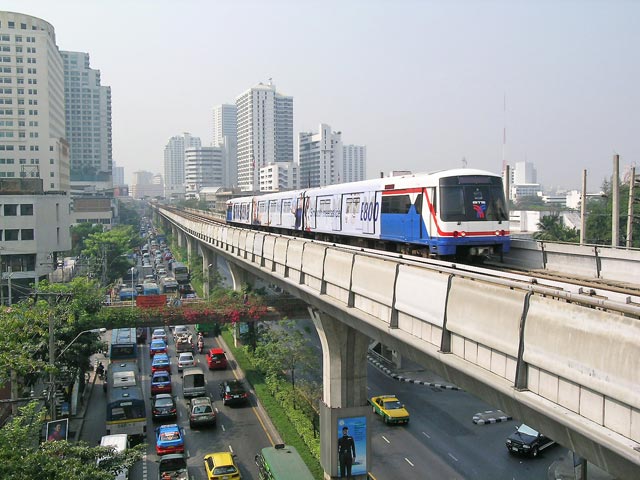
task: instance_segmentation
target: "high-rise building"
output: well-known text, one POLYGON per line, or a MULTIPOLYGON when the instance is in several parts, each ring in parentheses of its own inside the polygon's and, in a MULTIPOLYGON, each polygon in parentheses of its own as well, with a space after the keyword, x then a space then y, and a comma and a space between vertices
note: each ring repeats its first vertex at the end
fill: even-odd
POLYGON ((320 124, 318 133, 304 132, 299 133, 300 188, 309 188, 325 186, 341 182, 343 150, 341 132, 332 132, 330 125, 320 124))
POLYGON ((517 162, 512 172, 512 184, 522 185, 525 184, 533 184, 537 183, 537 172, 533 163, 525 161, 521 162, 517 162))
POLYGON ((0 15, 0 44, 2 48, 0 55, 0 178, 42 178, 44 191, 70 191, 69 149, 65 129, 64 73, 62 58, 56 44, 55 30, 52 25, 42 19, 18 13, 2 11, 0 15))
POLYGON ((223 143, 223 138, 226 136, 237 137, 237 109, 236 105, 228 104, 221 104, 213 108, 213 137, 212 146, 218 146, 223 143))
POLYGON ((222 148, 223 162, 223 185, 229 187, 237 185, 237 105, 225 104, 214 107, 213 112, 213 137, 212 146, 222 148))
POLYGON ((199 147, 185 149, 185 170, 186 192, 186 196, 194 196, 199 193, 200 189, 207 187, 219 187, 223 186, 223 153, 221 147, 199 147))
POLYGON ((140 199, 147 197, 151 198, 162 197, 164 189, 162 175, 146 171, 136 171, 134 174, 133 183, 131 187, 131 195, 133 198, 140 199))
POLYGON ((83 52, 61 51, 64 69, 64 85, 66 120, 66 136, 70 149, 70 161, 71 183, 73 191, 81 192, 86 189, 99 190, 112 189, 112 134, 111 87, 101 85, 100 70, 90 68, 89 54, 83 52))
POLYGON ((113 162, 113 186, 115 187, 122 186, 126 185, 124 179, 124 167, 118 166, 117 167, 116 162, 113 162))
POLYGON ((237 170, 238 186, 244 191, 257 191, 259 187, 259 169, 273 162, 293 162, 293 97, 282 95, 276 91, 275 85, 270 82, 268 85, 260 84, 248 90, 236 98, 237 116, 237 170))
POLYGON ((351 182, 366 180, 366 146, 360 145, 343 145, 343 154, 342 175, 341 182, 351 182))
POLYGON ((189 133, 185 133, 181 136, 175 136, 170 139, 164 150, 164 180, 165 188, 164 197, 169 198, 175 196, 182 197, 185 192, 185 150, 188 148, 201 146, 201 141, 199 137, 192 137, 189 133))

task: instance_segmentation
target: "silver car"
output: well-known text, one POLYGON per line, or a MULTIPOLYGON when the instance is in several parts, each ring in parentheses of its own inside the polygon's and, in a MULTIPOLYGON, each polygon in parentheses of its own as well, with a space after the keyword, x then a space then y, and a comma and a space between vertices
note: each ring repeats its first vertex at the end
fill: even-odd
POLYGON ((180 353, 178 360, 178 371, 181 372, 184 368, 195 367, 196 365, 193 353, 189 352, 180 353))
POLYGON ((190 427, 192 428, 196 426, 216 426, 217 417, 211 401, 209 397, 196 397, 191 400, 190 409, 190 415, 189 419, 190 427))

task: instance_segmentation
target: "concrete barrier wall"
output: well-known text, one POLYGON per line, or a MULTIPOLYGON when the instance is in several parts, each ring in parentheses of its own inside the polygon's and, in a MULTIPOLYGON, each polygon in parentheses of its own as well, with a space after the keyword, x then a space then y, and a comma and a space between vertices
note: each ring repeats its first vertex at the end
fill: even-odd
POLYGON ((306 242, 297 239, 293 239, 288 242, 288 247, 286 263, 287 269, 287 277, 292 278, 296 283, 300 282, 302 267, 303 248, 306 242))
POLYGON ((397 264, 394 262, 356 254, 354 261, 352 277, 352 291, 354 295, 354 307, 391 325, 391 318, 395 285, 397 264))
POLYGON ((274 261, 273 263, 274 256, 274 252, 276 237, 272 235, 267 235, 264 237, 263 248, 263 262, 264 266, 267 270, 274 271, 274 261))
POLYGON ((326 255, 324 267, 323 279, 325 283, 325 293, 348 306, 349 301, 351 282, 352 266, 354 257, 353 253, 332 249, 328 249, 326 255))
POLYGON ((442 328, 444 320, 448 283, 448 275, 434 272, 414 266, 400 265, 396 285, 396 294, 395 307, 398 312, 398 328, 435 345, 441 345, 442 328))
POLYGON ((306 242, 303 251, 301 265, 301 269, 304 275, 304 284, 320 292, 322 287, 322 282, 324 267, 325 252, 327 247, 316 243, 306 242))
POLYGON ((447 316, 447 329, 452 332, 452 340, 451 349, 453 353, 496 374, 515 382, 515 375, 519 344, 520 323, 524 306, 525 292, 459 277, 452 277, 446 312, 447 316))
POLYGON ((597 278, 597 268, 594 247, 549 243, 545 243, 544 247, 546 262, 546 269, 554 271, 567 272, 587 277, 597 278))
POLYGON ((275 272, 279 274, 282 278, 286 276, 286 266, 287 252, 289 240, 284 237, 277 237, 275 241, 274 248, 273 259, 275 268, 275 272))
POLYGON ((598 253, 600 261, 600 277, 604 279, 626 282, 636 285, 640 284, 640 251, 636 250, 608 249, 598 248, 598 253))
POLYGON ((640 441, 640 372, 640 322, 636 319, 572 304, 559 302, 532 295, 524 333, 525 346, 523 358, 529 365, 529 390, 636 441, 640 441))

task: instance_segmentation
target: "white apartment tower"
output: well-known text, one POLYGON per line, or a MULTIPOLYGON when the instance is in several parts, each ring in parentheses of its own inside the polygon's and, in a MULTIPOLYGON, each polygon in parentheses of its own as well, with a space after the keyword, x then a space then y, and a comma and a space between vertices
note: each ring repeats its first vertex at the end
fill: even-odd
POLYGON ((188 148, 201 146, 201 141, 199 137, 192 137, 189 133, 185 133, 181 136, 175 136, 171 138, 165 147, 164 154, 164 174, 165 198, 171 198, 172 194, 179 197, 185 194, 185 150, 188 148))
POLYGON ((248 90, 236 98, 237 116, 237 171, 238 185, 242 191, 257 191, 259 187, 259 169, 273 162, 293 162, 293 97, 282 95, 276 91, 275 85, 270 82, 268 85, 260 84, 248 90))
POLYGON ((187 195, 199 194, 200 189, 207 187, 218 187, 223 186, 223 153, 221 147, 199 147, 197 148, 187 148, 185 151, 185 169, 186 191, 187 195))
POLYGON ((521 162, 516 162, 515 167, 512 172, 512 184, 520 185, 527 184, 537 184, 537 172, 533 163, 525 161, 521 162))
POLYGON ((292 190, 299 188, 299 165, 294 162, 275 162, 260 168, 259 173, 259 190, 262 192, 268 192, 292 190))
POLYGON ((343 165, 341 182, 352 182, 361 181, 366 179, 366 146, 360 145, 343 145, 343 165))
POLYGON ((320 124, 318 133, 304 132, 299 132, 299 174, 300 188, 307 188, 320 187, 342 182, 342 172, 343 150, 341 132, 332 132, 330 125, 320 124))
POLYGON ((41 19, 24 14, 2 11, 0 15, 0 178, 42 178, 44 191, 70 191, 69 146, 66 139, 65 126, 64 73, 62 58, 56 44, 55 31, 52 25, 41 19))
POLYGON ((70 148, 70 160, 71 182, 73 189, 79 192, 90 186, 98 190, 109 189, 113 186, 112 177, 112 130, 111 87, 101 85, 100 70, 90 68, 89 54, 81 52, 61 51, 64 69, 66 120, 66 135, 70 148))

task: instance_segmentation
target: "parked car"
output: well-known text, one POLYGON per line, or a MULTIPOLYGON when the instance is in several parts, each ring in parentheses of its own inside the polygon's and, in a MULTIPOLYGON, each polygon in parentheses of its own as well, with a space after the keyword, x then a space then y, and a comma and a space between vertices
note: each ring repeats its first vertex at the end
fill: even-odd
POLYGON ((184 440, 181 429, 175 424, 171 424, 167 425, 158 426, 155 431, 156 435, 156 452, 158 456, 177 453, 184 453, 184 440))
POLYGON ((152 395, 160 393, 172 393, 171 377, 169 372, 163 371, 157 371, 152 374, 151 383, 151 391, 152 395))
POLYGON ((151 365, 151 369, 152 373, 160 371, 164 371, 170 374, 171 370, 170 358, 167 353, 158 353, 154 355, 151 365))
POLYGON ((167 419, 177 419, 177 410, 175 402, 172 396, 169 394, 162 393, 164 394, 159 394, 154 397, 152 405, 152 417, 153 421, 167 419))
POLYGON ((209 370, 220 369, 226 369, 228 364, 226 356, 224 351, 220 348, 212 348, 207 352, 206 357, 209 370))
POLYGON ((178 371, 181 372, 185 368, 192 367, 196 367, 196 362, 192 352, 186 352, 184 353, 180 353, 178 359, 178 371))
POLYGON ((373 413, 380 415, 386 424, 408 424, 410 416, 404 405, 399 401, 395 395, 382 395, 372 397, 368 402, 372 407, 373 413))
POLYGON ((243 383, 239 380, 228 380, 220 383, 220 395, 224 405, 241 404, 247 403, 249 398, 243 383))
POLYGON ((196 397, 191 400, 190 405, 190 412, 189 423, 191 428, 198 426, 216 426, 216 413, 209 397, 196 397))
POLYGON ((229 452, 221 452, 217 453, 212 453, 204 456, 204 462, 206 475, 208 480, 233 480, 241 478, 240 472, 235 462, 234 456, 229 452))
POLYGON ((525 424, 521 424, 506 440, 506 446, 510 454, 511 453, 517 453, 537 457, 540 451, 556 443, 555 441, 547 437, 543 434, 530 427, 525 424))
POLYGON ((189 480, 189 476, 187 464, 187 457, 183 454, 169 454, 161 457, 158 463, 158 480, 165 480, 169 479, 174 480, 189 480))
POLYGON ((151 342, 149 349, 150 358, 151 357, 158 353, 167 353, 167 345, 165 341, 161 339, 156 339, 151 342))

